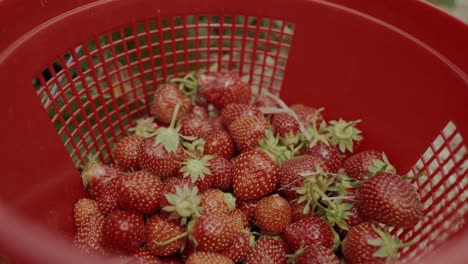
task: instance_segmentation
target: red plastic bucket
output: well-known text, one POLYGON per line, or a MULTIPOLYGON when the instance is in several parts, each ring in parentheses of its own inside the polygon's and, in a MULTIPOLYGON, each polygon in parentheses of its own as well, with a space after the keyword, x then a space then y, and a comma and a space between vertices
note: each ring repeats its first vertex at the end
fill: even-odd
POLYGON ((442 259, 448 263, 463 263, 463 258, 456 261, 457 256, 465 256, 462 245, 466 241, 468 153, 463 138, 468 138, 468 115, 465 105, 468 95, 468 48, 468 29, 465 24, 419 1, 394 1, 387 3, 365 3, 361 0, 350 3, 299 0, 277 1, 155 1, 136 0, 74 1, 42 0, 38 1, 5 1, 1 3, 0 78, 4 101, 0 106, 4 116, 1 137, 2 183, 0 187, 0 253, 16 263, 84 263, 68 242, 74 233, 72 207, 75 201, 84 195, 77 166, 90 151, 100 151, 102 160, 110 160, 111 145, 123 135, 133 121, 149 112, 148 103, 156 86, 170 77, 201 69, 217 70, 215 65, 237 69, 256 91, 267 90, 277 93, 288 103, 301 103, 326 107, 326 118, 361 118, 365 139, 364 146, 384 149, 400 172, 426 170, 429 175, 415 181, 428 216, 412 229, 391 231, 403 240, 418 239, 419 243, 400 253, 402 260, 417 262, 437 248, 437 252, 423 263, 442 259), (410 16, 420 16, 418 23, 411 23, 410 16), (446 32, 436 25, 450 25, 446 32), (429 23, 434 26, 431 33, 425 26, 429 23))

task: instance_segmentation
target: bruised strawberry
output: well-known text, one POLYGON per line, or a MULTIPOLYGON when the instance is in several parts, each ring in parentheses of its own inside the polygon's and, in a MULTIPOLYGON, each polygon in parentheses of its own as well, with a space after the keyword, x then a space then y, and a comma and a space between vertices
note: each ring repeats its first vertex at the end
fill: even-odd
POLYGON ((252 239, 251 240, 251 235, 248 233, 241 233, 237 238, 233 240, 232 244, 223 251, 220 253, 228 257, 236 263, 241 261, 247 256, 251 249, 252 239))
POLYGON ((135 171, 140 168, 139 159, 139 146, 143 139, 143 138, 136 135, 130 135, 132 136, 127 136, 123 138, 114 146, 113 151, 113 155, 119 166, 125 171, 135 171))
POLYGON ((234 264, 234 262, 229 258, 221 254, 213 252, 209 252, 200 251, 196 252, 195 252, 188 256, 186 263, 187 264, 203 264, 207 263, 220 264, 234 264))
POLYGON ((267 120, 263 117, 251 116, 253 117, 240 118, 234 121, 229 128, 229 131, 236 145, 241 152, 244 152, 255 148, 259 146, 259 140, 266 138, 265 131, 269 130, 270 126, 267 120))
POLYGON ((175 221, 172 221, 161 215, 156 215, 147 222, 146 229, 146 247, 153 255, 158 256, 168 256, 178 252, 181 248, 184 242, 183 238, 184 232, 184 228, 180 224, 175 221))
POLYGON ((287 264, 285 256, 287 251, 285 244, 280 240, 275 239, 271 237, 266 236, 260 238, 255 244, 255 245, 247 257, 245 264, 287 264))
POLYGON ((96 201, 92 199, 86 198, 82 198, 75 203, 74 208, 74 216, 75 226, 79 229, 88 217, 93 214, 99 213, 98 207, 96 201))
POLYGON ((106 185, 113 179, 118 178, 124 174, 117 168, 97 161, 97 154, 88 157, 88 163, 84 167, 81 176, 84 186, 89 193, 93 198, 99 197, 101 189, 106 185))
POLYGON ((244 104, 234 103, 228 105, 222 109, 221 114, 225 127, 230 127, 231 124, 236 120, 240 118, 253 117, 251 116, 263 117, 263 115, 258 108, 254 106, 249 104, 244 104))
POLYGON ((219 189, 223 191, 227 191, 232 189, 233 175, 233 165, 230 161, 225 158, 221 157, 214 157, 210 162, 210 169, 213 178, 212 187, 213 188, 219 189))
POLYGON ((280 177, 278 165, 276 163, 266 152, 259 150, 251 150, 238 155, 234 164, 234 169, 233 188, 237 198, 241 200, 251 200, 259 198, 271 193, 275 190, 280 177))
POLYGON ((400 177, 390 173, 382 172, 365 181, 364 181, 359 189, 360 205, 361 212, 370 219, 392 226, 405 228, 415 226, 423 217, 423 206, 418 194, 410 182, 404 180, 400 177))
POLYGON ((159 86, 154 95, 153 101, 151 106, 153 113, 158 121, 165 125, 169 125, 171 121, 177 103, 180 103, 180 108, 176 116, 176 120, 178 120, 189 113, 191 104, 190 98, 186 96, 183 92, 179 90, 176 84, 171 83, 167 83, 159 86))
POLYGON ((247 84, 241 81, 239 77, 236 73, 230 72, 215 72, 211 73, 204 73, 199 76, 199 81, 201 93, 204 97, 218 109, 222 109, 229 104, 234 103, 248 103, 252 96, 251 90, 247 84))
POLYGON ((120 179, 117 196, 118 203, 120 207, 126 210, 147 214, 153 213, 158 207, 159 198, 161 194, 162 184, 159 178, 145 171, 140 171, 126 175, 121 178, 120 179))
POLYGON ((115 252, 130 253, 136 251, 144 241, 145 237, 145 227, 143 217, 135 213, 120 211, 115 211, 108 216, 104 221, 102 230, 103 240, 103 244, 108 248, 115 252))
POLYGON ((307 246, 316 244, 320 244, 326 248, 331 249, 334 245, 334 235, 330 226, 326 221, 320 218, 311 217, 296 222, 289 225, 286 229, 282 235, 283 239, 287 244, 291 250, 296 251, 301 247, 302 241, 304 241, 304 246, 307 246))
POLYGON ((235 148, 233 140, 231 136, 228 132, 223 130, 219 130, 214 132, 206 138, 204 146, 204 154, 209 155, 215 155, 226 158, 226 159, 230 159, 234 156, 235 148))
POLYGON ((266 197, 262 198, 258 203, 255 211, 255 215, 256 223, 264 233, 274 234, 278 234, 282 233, 291 222, 291 207, 287 200, 277 195, 273 195, 266 197))
POLYGON ((285 161, 282 164, 280 171, 280 188, 279 190, 289 198, 294 199, 299 197, 300 195, 296 190, 296 188, 302 187, 304 184, 305 177, 301 176, 300 173, 311 172, 315 172, 318 165, 322 170, 327 171, 328 169, 323 161, 310 155, 301 155, 285 161))
POLYGON ((181 162, 182 163, 185 159, 185 153, 182 146, 180 145, 177 146, 174 152, 168 152, 163 144, 154 145, 156 139, 152 138, 147 138, 141 143, 139 148, 140 158, 140 164, 141 168, 163 179, 176 175, 182 166, 181 162))

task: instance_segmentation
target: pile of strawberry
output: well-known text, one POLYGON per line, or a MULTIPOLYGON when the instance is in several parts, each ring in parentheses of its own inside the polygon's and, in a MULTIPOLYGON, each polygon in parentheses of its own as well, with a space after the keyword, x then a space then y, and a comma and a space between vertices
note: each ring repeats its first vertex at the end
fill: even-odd
POLYGON ((417 193, 408 180, 411 176, 399 176, 383 152, 372 150, 356 151, 362 138, 360 130, 356 128, 360 121, 325 120, 320 109, 298 104, 289 106, 272 94, 253 95, 248 85, 242 82, 235 73, 217 73, 191 74, 159 86, 151 103, 152 117, 138 120, 127 136, 118 141, 113 150, 114 164, 104 164, 91 157, 82 172, 83 183, 90 196, 75 203, 74 214, 77 231, 74 243, 85 253, 91 255, 118 255, 116 263, 339 263, 387 263, 397 260, 399 248, 412 245, 414 241, 403 243, 388 233, 388 227, 407 228, 416 225, 423 216, 423 207, 417 193))

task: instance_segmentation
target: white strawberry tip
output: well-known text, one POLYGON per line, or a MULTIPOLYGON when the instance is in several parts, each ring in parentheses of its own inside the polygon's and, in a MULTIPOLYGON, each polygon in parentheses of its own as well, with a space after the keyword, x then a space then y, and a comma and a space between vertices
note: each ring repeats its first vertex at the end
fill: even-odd
POLYGON ((389 260, 389 261, 395 259, 397 256, 399 248, 408 247, 413 245, 417 242, 415 240, 405 243, 403 243, 398 239, 392 236, 386 231, 384 231, 376 227, 372 223, 372 230, 381 237, 377 239, 369 239, 367 244, 374 246, 379 247, 379 249, 373 253, 373 256, 379 258, 385 258, 389 260))
POLYGON ((171 212, 170 219, 181 219, 181 225, 186 225, 189 218, 192 217, 199 217, 200 213, 204 208, 200 206, 201 198, 198 194, 198 189, 199 188, 195 187, 191 190, 186 183, 183 188, 176 187, 176 194, 165 194, 166 198, 171 205, 163 208, 164 211, 171 212))
POLYGON ((199 180, 203 181, 205 179, 205 175, 211 175, 211 172, 209 168, 210 165, 209 160, 213 159, 214 157, 210 155, 206 155, 201 158, 202 159, 195 157, 187 160, 183 162, 182 163, 183 167, 179 171, 183 173, 183 178, 190 177, 190 178, 193 184, 199 180))
POLYGON ((175 152, 179 146, 180 142, 180 135, 179 133, 180 127, 175 127, 178 112, 180 108, 181 104, 180 100, 176 105, 173 114, 170 125, 166 128, 162 127, 160 128, 155 132, 156 136, 154 145, 156 146, 162 143, 164 147, 168 153, 175 152))
POLYGON ((344 153, 347 151, 353 152, 353 145, 354 141, 359 141, 364 138, 360 135, 362 131, 354 126, 361 122, 361 120, 351 121, 353 122, 348 122, 340 118, 338 121, 334 120, 330 121, 330 125, 326 129, 328 133, 327 134, 330 139, 330 143, 335 146, 338 146, 341 152, 344 153))
POLYGON ((151 118, 146 118, 138 119, 135 126, 128 129, 128 133, 133 133, 137 136, 145 138, 148 138, 154 136, 157 129, 157 126, 155 122, 154 123, 154 118, 150 117, 151 118))

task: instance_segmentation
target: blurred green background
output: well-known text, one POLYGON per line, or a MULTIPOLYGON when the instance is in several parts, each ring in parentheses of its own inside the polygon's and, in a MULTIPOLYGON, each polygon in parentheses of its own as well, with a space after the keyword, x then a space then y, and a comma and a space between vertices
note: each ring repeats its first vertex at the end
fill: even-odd
POLYGON ((466 22, 468 22, 468 0, 428 0, 428 2, 432 3, 444 9, 456 17, 466 22))

